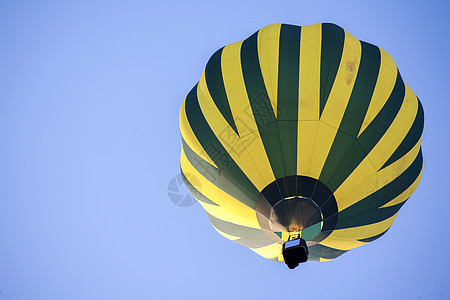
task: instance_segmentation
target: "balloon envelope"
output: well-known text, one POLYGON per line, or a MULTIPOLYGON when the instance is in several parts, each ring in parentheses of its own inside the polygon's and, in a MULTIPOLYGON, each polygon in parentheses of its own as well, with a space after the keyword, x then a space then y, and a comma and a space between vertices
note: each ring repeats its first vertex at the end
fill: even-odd
POLYGON ((205 210, 214 228, 223 236, 247 247, 267 259, 282 260, 282 244, 290 239, 300 237, 306 240, 310 252, 309 260, 324 261, 333 259, 351 249, 368 243, 382 236, 390 227, 401 207, 412 194, 419 182, 422 169, 422 157, 420 144, 424 119, 422 107, 416 96, 403 81, 392 58, 379 47, 358 40, 343 29, 333 24, 317 24, 303 27, 281 24, 274 24, 263 28, 245 40, 223 47, 211 56, 199 81, 189 93, 183 103, 180 114, 180 128, 182 136, 181 169, 185 184, 205 210))

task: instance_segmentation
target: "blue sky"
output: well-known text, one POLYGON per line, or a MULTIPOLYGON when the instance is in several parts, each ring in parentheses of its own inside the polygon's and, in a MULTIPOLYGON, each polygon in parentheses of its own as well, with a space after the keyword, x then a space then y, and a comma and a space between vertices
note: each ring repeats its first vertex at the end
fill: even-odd
POLYGON ((450 106, 448 99, 448 84, 450 77, 448 3, 444 1, 181 1, 3 1, 0 7, 0 299, 262 299, 289 296, 344 299, 448 299, 450 295, 449 228, 447 219, 450 208, 446 188, 449 184, 448 133, 450 106), (265 260, 244 247, 223 238, 211 226, 199 204, 184 208, 174 205, 167 197, 168 182, 179 173, 181 141, 178 125, 179 108, 186 94, 198 80, 210 55, 220 47, 244 39, 265 25, 279 22, 300 25, 330 22, 340 25, 357 38, 380 46, 393 57, 405 81, 422 101, 425 113, 425 127, 423 139, 424 168, 422 180, 417 190, 403 207, 390 230, 380 239, 326 263, 308 263, 292 271, 283 264, 265 260))

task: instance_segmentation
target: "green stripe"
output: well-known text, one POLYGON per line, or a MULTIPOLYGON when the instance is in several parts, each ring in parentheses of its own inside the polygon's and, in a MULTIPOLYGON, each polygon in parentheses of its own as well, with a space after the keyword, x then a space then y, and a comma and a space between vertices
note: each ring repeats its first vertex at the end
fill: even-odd
POLYGON ((344 46, 345 32, 341 27, 328 23, 324 23, 322 27, 321 62, 320 67, 320 116, 321 116, 329 95, 339 68, 340 63, 344 46))
POLYGON ((322 245, 318 244, 312 246, 308 247, 309 252, 310 252, 308 260, 317 261, 319 261, 319 258, 330 259, 334 259, 348 251, 336 249, 322 245))
POLYGON ((228 178, 225 178, 221 171, 208 163, 195 153, 183 140, 183 148, 187 158, 193 167, 209 181, 226 193, 236 199, 243 203, 252 203, 254 195, 250 194, 240 186, 236 184, 228 178))
POLYGON ((368 212, 356 215, 351 218, 343 220, 338 220, 338 222, 335 229, 344 229, 363 226, 374 224, 385 220, 391 217, 397 213, 404 203, 404 202, 389 207, 383 208, 368 212))
POLYGON ((338 171, 334 175, 328 184, 328 187, 334 192, 348 177, 380 140, 389 128, 399 111, 403 102, 405 94, 405 88, 404 83, 399 73, 397 73, 397 79, 391 94, 383 107, 374 119, 361 134, 352 145, 344 159, 341 161, 341 165, 338 171))
POLYGON ((411 165, 399 176, 391 182, 375 192, 347 208, 338 213, 338 221, 336 225, 336 229, 341 229, 367 225, 382 221, 394 215, 400 208, 404 202, 390 207, 383 208, 379 208, 398 196, 414 183, 422 169, 423 160, 421 150, 411 165))
POLYGON ((388 99, 383 107, 374 119, 360 135, 357 140, 366 153, 369 153, 378 142, 388 129, 397 115, 400 109, 404 99, 405 93, 405 86, 403 81, 399 72, 397 70, 397 77, 396 82, 393 89, 388 99))
POLYGON ((215 217, 210 214, 206 212, 210 221, 214 227, 225 233, 242 238, 234 241, 244 246, 251 248, 258 248, 267 246, 274 243, 261 229, 252 228, 228 222, 215 217))
POLYGON ((319 177, 320 181, 327 185, 327 186, 333 193, 336 189, 336 187, 331 185, 329 182, 333 176, 337 171, 343 162, 344 159, 347 155, 351 147, 355 141, 352 137, 343 132, 338 130, 323 167, 319 177))
POLYGON ((181 171, 181 175, 184 183, 187 188, 194 197, 198 200, 205 203, 218 206, 219 205, 215 203, 205 196, 192 185, 186 177, 184 173, 182 172, 181 171))
POLYGON ((319 180, 327 185, 333 192, 349 176, 362 160, 365 156, 360 147, 354 144, 361 127, 372 97, 378 77, 381 60, 380 48, 361 41, 361 58, 355 82, 345 111, 337 133, 320 175, 319 180), (347 156, 346 163, 344 162, 347 156))
POLYGON ((222 174, 220 170, 211 165, 199 156, 182 140, 183 144, 183 148, 187 158, 193 167, 209 181, 225 192, 233 197, 243 203, 253 203, 254 195, 250 194, 240 186, 236 184, 228 178, 225 178, 226 174, 222 174))
POLYGON ((282 151, 280 143, 278 126, 276 124, 276 120, 274 112, 267 93, 261 72, 258 58, 257 43, 257 32, 247 39, 243 41, 241 48, 241 66, 247 93, 250 102, 251 112, 254 117, 268 158, 274 173, 275 178, 281 178, 285 176, 284 164, 280 154, 282 151))
POLYGON ((259 195, 259 191, 237 165, 221 144, 210 127, 203 115, 200 108, 197 97, 197 85, 189 92, 185 102, 187 119, 197 139, 203 148, 219 169, 219 172, 221 188, 229 185, 238 187, 249 195, 249 197, 241 198, 236 198, 246 205, 254 209, 256 205, 256 201, 259 195))
POLYGON ((390 201, 398 196, 405 190, 412 185, 419 176, 422 170, 423 165, 423 161, 422 150, 420 150, 415 159, 409 167, 399 176, 392 182, 388 184, 381 189, 384 196, 383 200, 378 202, 378 206, 380 207, 386 204, 390 201))
POLYGON ((381 168, 382 169, 390 165, 402 157, 410 151, 417 143, 422 135, 424 122, 424 115, 422 105, 418 99, 418 110, 414 121, 409 131, 399 146, 387 161, 381 168))
POLYGON ((345 180, 367 156, 367 154, 358 142, 359 141, 354 141, 351 145, 349 149, 347 148, 348 144, 344 149, 344 141, 342 144, 343 147, 342 152, 346 149, 348 150, 344 157, 342 156, 338 170, 334 173, 331 179, 329 180, 328 185, 331 190, 336 191, 337 189, 345 180))
POLYGON ((372 97, 377 81, 381 63, 381 54, 378 47, 361 41, 361 57, 358 71, 349 101, 341 123, 339 129, 356 139, 371 101, 372 97))
POLYGON ((367 238, 357 240, 363 242, 367 243, 371 242, 379 238, 385 234, 389 229, 389 227, 387 230, 381 233, 374 236, 367 238))
POLYGON ((298 121, 279 121, 276 123, 278 130, 279 138, 282 152, 281 153, 280 159, 282 159, 282 163, 284 166, 285 172, 285 176, 291 176, 296 175, 297 171, 297 137, 298 121))
POLYGON ((278 88, 277 101, 277 120, 289 120, 298 121, 298 100, 299 78, 300 43, 301 31, 301 26, 284 25, 281 26, 279 48, 278 88))
POLYGON ((277 104, 277 117, 280 141, 282 152, 282 157, 284 162, 285 176, 296 175, 297 159, 298 101, 299 79, 300 43, 301 33, 301 27, 297 26, 282 24, 280 33, 279 54, 278 85, 277 104))
POLYGON ((321 231, 321 222, 319 222, 302 230, 302 237, 305 241, 309 241, 315 238, 321 231))
MULTIPOLYGON (((397 115, 403 102, 405 91, 405 87, 403 82, 399 73, 397 73, 397 79, 393 90, 386 103, 374 119, 351 146, 343 160, 340 161, 341 167, 334 177, 330 181, 328 187, 334 192, 345 180, 362 161, 378 142, 385 133, 397 115)), ((341 145, 345 145, 344 141, 341 145)), ((341 151, 345 152, 345 148, 341 151)))
POLYGON ((210 94, 215 104, 219 110, 230 126, 238 135, 238 132, 232 115, 224 85, 222 74, 221 59, 223 48, 221 48, 212 55, 207 64, 205 70, 205 77, 207 86, 210 94))
POLYGON ((184 151, 188 160, 195 169, 201 174, 209 181, 218 185, 220 177, 220 173, 218 169, 207 162, 191 149, 182 137, 182 143, 184 151))

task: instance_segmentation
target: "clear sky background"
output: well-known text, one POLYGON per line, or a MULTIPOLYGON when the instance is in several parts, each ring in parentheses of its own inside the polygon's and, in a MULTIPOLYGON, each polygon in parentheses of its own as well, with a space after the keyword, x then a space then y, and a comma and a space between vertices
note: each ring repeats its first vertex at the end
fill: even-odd
POLYGON ((449 90, 450 6, 448 1, 178 1, 14 1, 0 0, 0 299, 48 300, 79 299, 270 299, 450 299, 449 160, 449 90), (425 113, 425 127, 423 139, 424 169, 421 184, 402 209, 390 230, 379 240, 351 251, 333 261, 325 263, 310 262, 290 271, 283 263, 266 260, 244 247, 220 236, 213 228, 199 203, 185 208, 172 204, 167 195, 168 182, 178 174, 181 143, 178 120, 179 109, 185 96, 198 80, 209 57, 220 47, 246 38, 263 26, 279 22, 300 25, 330 22, 340 25, 357 38, 380 46, 394 58, 405 81, 422 101, 425 113))

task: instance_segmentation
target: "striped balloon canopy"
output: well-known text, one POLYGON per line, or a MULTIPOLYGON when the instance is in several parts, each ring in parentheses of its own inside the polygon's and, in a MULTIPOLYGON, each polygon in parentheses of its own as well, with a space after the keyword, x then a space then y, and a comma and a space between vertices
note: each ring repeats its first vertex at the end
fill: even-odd
POLYGON ((386 233, 403 205, 417 187, 421 176, 422 166, 421 140, 424 118, 422 107, 417 97, 404 82, 391 56, 379 47, 357 39, 339 26, 324 23, 301 27, 283 24, 275 24, 264 27, 243 41, 225 46, 211 56, 199 81, 188 94, 182 105, 180 115, 180 128, 182 137, 181 170, 185 184, 204 209, 213 227, 223 236, 247 247, 267 259, 283 261, 282 246, 288 240, 300 237, 305 240, 309 250, 309 260, 324 261, 333 259, 351 249, 373 241, 386 233))

